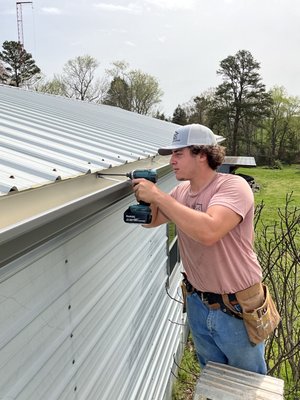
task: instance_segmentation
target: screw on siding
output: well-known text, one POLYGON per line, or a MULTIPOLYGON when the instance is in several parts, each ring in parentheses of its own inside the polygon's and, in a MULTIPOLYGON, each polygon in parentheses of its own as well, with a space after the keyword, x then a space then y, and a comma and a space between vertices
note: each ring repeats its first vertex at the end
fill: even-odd
POLYGON ((72 362, 73 366, 75 363, 75 359, 73 359, 72 362))
POLYGON ((77 390, 77 386, 74 387, 74 392, 78 391, 77 390))
POLYGON ((65 259, 65 264, 67 264, 68 263, 68 259, 65 259))
POLYGON ((73 333, 71 333, 70 336, 70 338, 73 338, 73 333))
POLYGON ((69 311, 71 309, 71 305, 69 305, 68 307, 69 311))

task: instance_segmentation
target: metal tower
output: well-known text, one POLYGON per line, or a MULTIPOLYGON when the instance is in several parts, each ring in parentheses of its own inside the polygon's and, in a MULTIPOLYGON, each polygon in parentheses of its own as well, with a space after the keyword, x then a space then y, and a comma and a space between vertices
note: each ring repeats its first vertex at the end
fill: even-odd
POLYGON ((31 4, 34 2, 30 1, 17 1, 16 4, 17 23, 18 37, 18 41, 24 48, 24 41, 23 26, 22 9, 22 5, 25 4, 31 4))

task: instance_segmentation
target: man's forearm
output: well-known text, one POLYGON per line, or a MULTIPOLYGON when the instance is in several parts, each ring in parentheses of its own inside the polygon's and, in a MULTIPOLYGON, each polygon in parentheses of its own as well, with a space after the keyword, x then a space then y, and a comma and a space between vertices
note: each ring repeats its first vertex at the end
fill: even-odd
POLYGON ((178 202, 171 196, 161 191, 158 191, 155 196, 154 203, 163 214, 168 215, 170 221, 174 222, 178 228, 194 240, 206 245, 212 245, 225 235, 229 231, 240 222, 240 216, 228 208, 220 206, 213 206, 205 212, 197 211, 186 206, 178 202))
POLYGON ((169 218, 164 214, 161 211, 155 204, 151 204, 150 207, 151 207, 151 211, 152 219, 150 224, 144 224, 143 227, 147 228, 151 228, 159 226, 165 223, 169 222, 169 218))

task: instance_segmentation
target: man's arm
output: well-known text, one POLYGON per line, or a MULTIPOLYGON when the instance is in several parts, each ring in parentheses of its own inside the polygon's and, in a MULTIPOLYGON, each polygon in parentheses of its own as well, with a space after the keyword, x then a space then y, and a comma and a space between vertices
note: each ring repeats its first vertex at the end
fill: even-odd
POLYGON ((175 223, 178 228, 184 232, 194 240, 206 245, 210 245, 214 244, 240 223, 242 217, 232 210, 224 206, 216 205, 209 207, 206 212, 197 211, 183 205, 177 201, 170 195, 165 193, 152 183, 143 179, 138 179, 134 181, 134 190, 138 200, 142 200, 152 204, 158 208, 159 212, 154 220, 154 224, 163 219, 162 215, 169 217, 164 222, 169 220, 175 223))
POLYGON ((143 224, 143 227, 147 228, 151 228, 159 226, 166 223, 170 221, 167 216, 160 211, 160 210, 155 204, 151 204, 150 206, 151 208, 152 220, 150 224, 143 224))

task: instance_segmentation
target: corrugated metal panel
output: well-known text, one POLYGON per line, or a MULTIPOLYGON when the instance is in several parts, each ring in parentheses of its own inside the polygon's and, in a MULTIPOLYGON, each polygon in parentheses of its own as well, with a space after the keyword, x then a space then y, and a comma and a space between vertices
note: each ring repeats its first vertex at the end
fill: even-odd
MULTIPOLYGON (((181 306, 166 295, 164 286, 166 279, 166 227, 148 230, 136 225, 124 224, 122 220, 123 212, 133 200, 133 196, 119 202, 10 264, 0 269, 0 299, 1 303, 0 326, 0 398, 19 400, 68 400, 72 399, 89 400, 132 400, 163 399, 173 363, 173 355, 180 345, 183 327, 169 321, 182 322, 181 306)), ((171 281, 171 295, 178 298, 178 274, 171 281)), ((160 184, 163 189, 168 191, 173 182, 165 177, 160 184)))
POLYGON ((52 182, 59 179, 64 179, 116 166, 155 155, 159 146, 170 144, 175 125, 167 122, 123 110, 119 108, 83 102, 0 85, 0 195, 16 189, 20 190, 52 182))
POLYGON ((232 400, 283 400, 284 390, 284 380, 270 376, 260 374, 219 363, 209 361, 206 366, 202 369, 201 374, 197 381, 195 393, 193 400, 213 399, 232 400))
POLYGON ((256 162, 254 157, 244 156, 226 156, 223 164, 229 164, 234 166, 245 167, 256 167, 256 162))

